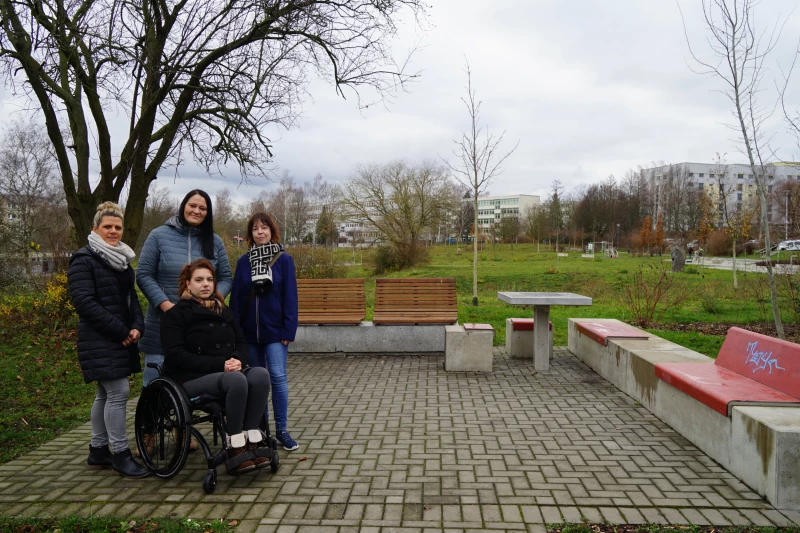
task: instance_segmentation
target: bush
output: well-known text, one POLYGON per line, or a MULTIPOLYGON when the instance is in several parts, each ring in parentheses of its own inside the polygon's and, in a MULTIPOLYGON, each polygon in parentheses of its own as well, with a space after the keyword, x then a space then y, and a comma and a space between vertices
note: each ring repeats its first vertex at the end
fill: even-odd
POLYGON ((716 256, 731 255, 733 241, 726 231, 718 230, 712 233, 708 240, 707 249, 707 254, 716 256))
POLYGON ((75 311, 72 305, 65 272, 59 272, 47 282, 45 290, 41 292, 30 291, 14 295, 4 295, 0 301, 0 317, 3 321, 8 320, 18 321, 28 325, 33 325, 54 330, 60 326, 75 327, 77 323, 75 311))
POLYGON ((332 250, 321 246, 316 247, 304 245, 296 245, 287 250, 294 260, 298 279, 320 279, 341 278, 346 277, 346 267, 334 261, 334 254, 332 250))
POLYGON ((641 267, 629 279, 625 287, 624 296, 624 303, 630 312, 632 321, 640 327, 644 328, 648 327, 661 318, 668 309, 673 309, 684 301, 688 294, 685 286, 677 283, 678 279, 670 272, 650 266, 646 268, 641 267))

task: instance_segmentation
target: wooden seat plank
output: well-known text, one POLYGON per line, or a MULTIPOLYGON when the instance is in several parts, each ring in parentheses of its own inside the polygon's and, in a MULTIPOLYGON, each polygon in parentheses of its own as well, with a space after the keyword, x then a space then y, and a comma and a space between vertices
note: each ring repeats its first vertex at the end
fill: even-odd
POLYGON ((307 280, 298 280, 298 322, 305 325, 316 324, 340 324, 344 325, 359 324, 366 316, 366 297, 363 279, 325 279, 307 280))
POLYGON ((378 324, 450 324, 457 323, 458 318, 457 309, 457 296, 454 278, 417 278, 413 279, 377 279, 373 323, 378 324))

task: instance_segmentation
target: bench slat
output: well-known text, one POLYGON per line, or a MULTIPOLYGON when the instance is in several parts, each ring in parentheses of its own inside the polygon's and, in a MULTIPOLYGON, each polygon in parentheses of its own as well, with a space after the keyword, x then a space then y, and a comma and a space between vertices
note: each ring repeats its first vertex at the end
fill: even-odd
POLYGON ((298 324, 359 324, 366 316, 366 300, 364 284, 364 279, 316 279, 312 280, 302 279, 298 280, 298 324))

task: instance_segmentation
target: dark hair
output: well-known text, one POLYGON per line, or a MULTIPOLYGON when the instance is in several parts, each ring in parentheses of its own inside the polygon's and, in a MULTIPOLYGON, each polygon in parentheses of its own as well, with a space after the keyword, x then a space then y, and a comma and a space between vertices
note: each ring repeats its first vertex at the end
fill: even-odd
POLYGON ((181 295, 187 290, 188 284, 194 272, 200 269, 208 269, 212 274, 214 281, 214 293, 216 293, 217 283, 216 273, 212 264, 206 258, 199 258, 182 267, 178 280, 178 294, 181 295))
POLYGON ((257 212, 250 217, 247 226, 247 233, 246 240, 248 247, 252 246, 254 241, 252 235, 254 226, 258 222, 263 223, 270 227, 271 235, 271 242, 276 243, 280 242, 280 232, 272 217, 265 212, 257 212))
POLYGON ((184 218, 185 208, 190 198, 196 195, 203 197, 207 205, 207 213, 206 217, 198 227, 200 241, 201 239, 203 256, 208 259, 215 259, 212 203, 208 194, 204 191, 199 189, 195 189, 186 194, 180 205, 178 213, 178 219, 182 225, 187 226, 188 224, 184 218))

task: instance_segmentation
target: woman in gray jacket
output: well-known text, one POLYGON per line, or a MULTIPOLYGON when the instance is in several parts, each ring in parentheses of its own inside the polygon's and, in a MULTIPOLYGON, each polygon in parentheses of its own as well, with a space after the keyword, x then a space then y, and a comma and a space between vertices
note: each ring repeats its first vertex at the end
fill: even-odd
POLYGON ((164 357, 160 337, 160 316, 176 304, 180 297, 178 293, 178 279, 183 266, 199 258, 205 258, 214 266, 217 277, 217 290, 224 298, 231 291, 232 275, 230 265, 223 242, 213 231, 213 216, 211 199, 207 193, 201 190, 193 190, 188 193, 180 204, 178 214, 172 217, 163 225, 153 230, 148 236, 141 251, 137 273, 138 286, 149 302, 145 317, 145 333, 139 342, 139 349, 144 352, 145 369, 142 377, 145 387, 157 374, 157 370, 147 367, 148 363, 164 364, 164 357))

